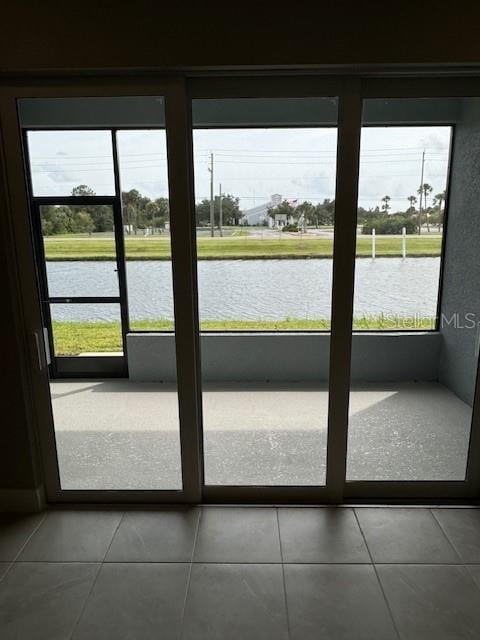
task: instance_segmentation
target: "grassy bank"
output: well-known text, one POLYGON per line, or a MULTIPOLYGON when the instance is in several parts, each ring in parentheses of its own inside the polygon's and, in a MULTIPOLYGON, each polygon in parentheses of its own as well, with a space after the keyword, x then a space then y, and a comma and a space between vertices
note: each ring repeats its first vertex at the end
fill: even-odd
MULTIPOLYGON (((308 236, 273 238, 231 237, 225 238, 199 238, 197 242, 198 258, 202 260, 257 259, 331 258, 333 250, 333 239, 308 236)), ((103 238, 83 238, 63 236, 64 237, 46 237, 45 242, 46 260, 56 261, 79 260, 110 260, 115 258, 113 239, 103 238)), ((169 238, 127 237, 125 241, 126 260, 169 260, 171 256, 169 238)), ((439 256, 441 249, 441 236, 407 236, 407 255, 411 257, 422 257, 439 256)), ((381 257, 402 257, 402 242, 399 236, 376 236, 376 256, 381 257)), ((358 236, 357 241, 357 257, 367 257, 371 256, 371 236, 358 236)))
MULTIPOLYGON (((121 350, 121 334, 119 322, 64 322, 54 321, 53 326, 56 355, 75 355, 87 352, 115 352, 121 350)), ((271 320, 255 321, 232 320, 224 321, 204 321, 201 327, 203 331, 322 331, 330 329, 330 321, 326 319, 298 319, 288 318, 280 321, 271 320)), ((385 316, 380 316, 373 318, 360 317, 354 319, 354 330, 363 330, 394 331, 410 330, 433 329, 435 325, 433 318, 401 318, 397 323, 385 316)), ((156 321, 137 321, 132 323, 132 330, 143 331, 173 331, 173 322, 168 320, 158 320, 156 321)))

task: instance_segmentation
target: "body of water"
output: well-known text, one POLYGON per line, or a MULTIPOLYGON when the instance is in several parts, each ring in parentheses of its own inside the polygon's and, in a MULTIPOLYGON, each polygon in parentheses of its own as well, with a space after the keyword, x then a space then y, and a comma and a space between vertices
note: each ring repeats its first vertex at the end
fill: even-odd
MULTIPOLYGON (((204 320, 240 319, 249 320, 296 318, 330 318, 332 279, 332 259, 295 259, 291 260, 226 260, 198 261, 200 317, 204 320)), ((383 314, 405 316, 434 316, 436 312, 439 280, 440 258, 398 258, 358 259, 356 263, 356 277, 354 311, 356 316, 383 314)), ((130 318, 136 320, 173 318, 172 272, 170 261, 135 261, 127 263, 127 277, 130 318)), ((118 296, 118 282, 115 262, 72 261, 68 262, 47 262, 49 296, 118 296)), ((119 320, 118 305, 54 305, 54 318, 58 320, 119 320)))

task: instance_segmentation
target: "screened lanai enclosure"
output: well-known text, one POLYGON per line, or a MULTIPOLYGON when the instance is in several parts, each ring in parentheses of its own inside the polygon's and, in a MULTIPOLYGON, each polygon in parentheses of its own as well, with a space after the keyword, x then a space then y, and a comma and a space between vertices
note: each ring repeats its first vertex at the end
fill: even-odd
POLYGON ((250 501, 337 502, 346 499, 456 498, 471 495, 478 472, 475 442, 478 437, 477 376, 479 344, 480 283, 480 92, 446 80, 404 83, 369 80, 351 85, 346 79, 317 81, 294 78, 249 79, 146 83, 140 87, 118 86, 52 90, 16 96, 35 266, 50 381, 51 424, 42 437, 51 495, 60 500, 250 501))

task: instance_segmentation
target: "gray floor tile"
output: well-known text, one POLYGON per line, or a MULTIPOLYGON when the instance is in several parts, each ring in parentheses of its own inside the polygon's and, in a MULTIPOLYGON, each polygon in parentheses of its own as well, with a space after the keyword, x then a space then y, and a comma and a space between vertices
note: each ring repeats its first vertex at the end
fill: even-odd
POLYGON ((77 640, 103 639, 120 640, 130 640, 134 638, 140 640, 169 640, 179 638, 181 621, 187 586, 189 564, 134 564, 130 563, 122 564, 109 563, 103 565, 73 638, 77 640))
POLYGON ((433 516, 428 509, 376 508, 357 508, 356 512, 368 546, 375 563, 451 563, 459 562, 459 558, 450 544, 433 516))
POLYGON ((65 640, 69 639, 83 607, 98 569, 98 565, 77 563, 66 564, 62 563, 16 563, 0 583, 0 639, 5 640, 65 640))
POLYGON ((38 526, 44 517, 44 514, 9 514, 5 513, 0 515, 0 561, 13 561, 25 543, 38 526))
POLYGON ((52 562, 56 561, 71 562, 76 561, 91 562, 102 561, 121 519, 121 513, 112 511, 54 511, 47 513, 46 517, 19 557, 21 561, 39 561, 52 562))
POLYGON ((203 564, 193 564, 184 620, 182 640, 257 640, 287 640, 288 633, 282 571, 281 565, 203 564))
POLYGON ((158 511, 130 512, 125 514, 112 543, 106 558, 106 562, 191 562, 199 515, 199 509, 174 509, 158 511))
POLYGON ((480 509, 435 509, 433 512, 445 533, 461 558, 465 562, 480 562, 480 509))
POLYGON ((271 508, 205 507, 202 511, 194 556, 194 562, 260 563, 281 562, 281 556, 276 509, 271 508))
POLYGON ((478 587, 480 588, 480 565, 474 564, 476 565, 468 565, 468 569, 478 587))
POLYGON ((336 508, 280 508, 279 515, 280 535, 283 561, 291 563, 367 563, 371 561, 354 513, 352 509, 336 508))
POLYGON ((369 565, 321 565, 285 565, 285 578, 291 637, 292 640, 351 640, 371 640, 375 639, 394 640, 397 636, 373 566, 369 565))
POLYGON ((465 568, 461 566, 431 565, 380 565, 377 569, 398 630, 402 639, 415 640, 461 640, 480 638, 480 591, 465 568))

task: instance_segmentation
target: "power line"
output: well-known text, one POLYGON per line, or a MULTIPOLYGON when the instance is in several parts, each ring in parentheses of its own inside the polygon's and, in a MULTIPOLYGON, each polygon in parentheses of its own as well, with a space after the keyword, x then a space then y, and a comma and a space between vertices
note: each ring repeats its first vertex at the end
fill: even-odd
MULTIPOLYGON (((285 162, 277 161, 271 161, 265 162, 241 160, 217 160, 216 163, 223 165, 236 165, 243 164, 259 166, 310 166, 314 167, 323 166, 332 166, 333 162, 307 162, 289 161, 285 162)), ((82 169, 77 167, 86 165, 67 165, 63 168, 57 169, 39 169, 32 167, 32 172, 39 173, 48 173, 89 172, 93 171, 92 167, 94 163, 91 163, 88 169, 82 169)), ((410 159, 386 160, 364 160, 360 159, 360 165, 371 164, 378 164, 407 163, 417 162, 418 159, 410 159)), ((127 165, 128 170, 144 169, 164 169, 167 165, 154 164, 148 165, 127 165)), ((113 171, 113 167, 109 166, 103 168, 96 164, 94 171, 113 171)), ((430 159, 429 162, 436 162, 447 163, 448 159, 430 159)))
MULTIPOLYGON (((208 157, 212 151, 217 155, 230 155, 237 156, 247 154, 281 154, 285 153, 297 155, 299 154, 330 155, 336 155, 336 148, 331 150, 311 149, 281 149, 235 148, 215 148, 214 150, 198 149, 195 150, 195 155, 208 157)), ((361 150, 361 154, 380 153, 385 153, 388 155, 406 154, 411 155, 417 150, 423 150, 423 147, 386 147, 388 148, 364 149, 361 150)), ((60 159, 65 160, 79 158, 83 159, 100 158, 112 158, 112 154, 96 154, 92 155, 76 154, 70 154, 67 156, 56 155, 36 155, 36 159, 60 159)), ((123 153, 120 149, 120 157, 135 157, 158 156, 166 157, 166 153, 161 151, 136 153, 123 153)), ((429 155, 442 154, 449 149, 446 147, 436 151, 428 151, 429 155)))
MULTIPOLYGON (((238 150, 237 152, 231 153, 225 153, 214 151, 215 155, 224 158, 242 158, 271 159, 288 160, 292 158, 304 160, 327 159, 325 156, 330 156, 334 159, 337 154, 336 150, 323 152, 316 150, 300 152, 292 152, 279 150, 275 153, 268 153, 258 152, 254 150, 238 150), (281 157, 281 153, 289 153, 288 158, 281 157)), ((73 161, 77 164, 97 164, 92 162, 85 163, 77 162, 77 160, 86 160, 91 159, 98 160, 100 164, 105 164, 113 161, 111 155, 96 155, 88 156, 84 155, 52 156, 43 156, 31 154, 31 160, 32 164, 49 164, 42 161, 45 160, 58 160, 54 164, 73 161)), ((120 159, 123 164, 128 163, 130 160, 122 160, 122 158, 141 158, 144 160, 132 160, 133 163, 138 161, 149 162, 167 161, 167 154, 163 152, 155 153, 129 154, 120 154, 120 159)), ((362 150, 360 155, 366 157, 383 159, 390 156, 402 158, 413 155, 418 158, 418 154, 414 152, 403 153, 384 149, 385 154, 375 153, 369 153, 362 150)), ((449 150, 445 149, 444 151, 432 151, 428 152, 428 156, 445 156, 449 150)), ((194 152, 194 157, 198 158, 209 159, 209 154, 200 153, 194 152)))

